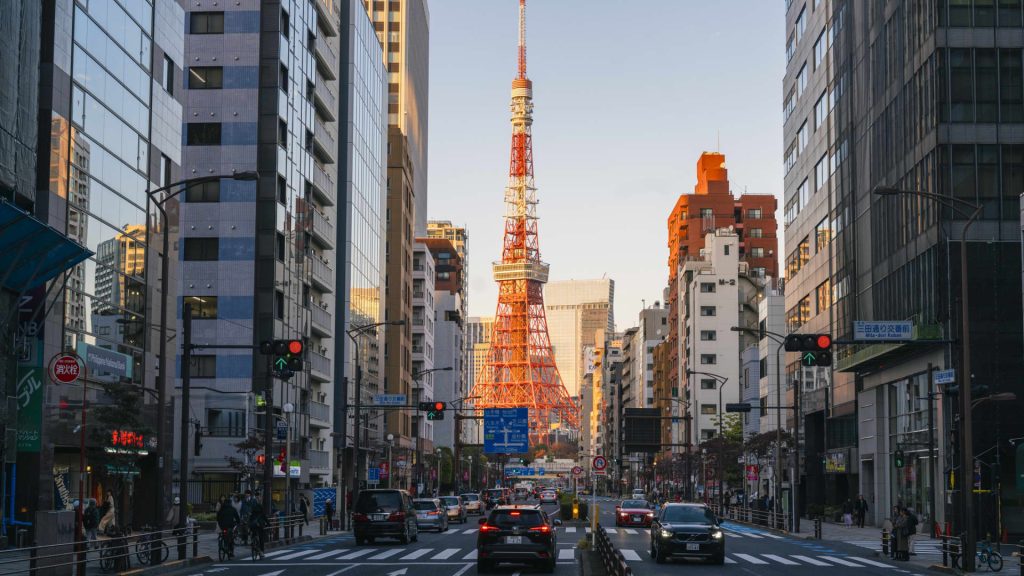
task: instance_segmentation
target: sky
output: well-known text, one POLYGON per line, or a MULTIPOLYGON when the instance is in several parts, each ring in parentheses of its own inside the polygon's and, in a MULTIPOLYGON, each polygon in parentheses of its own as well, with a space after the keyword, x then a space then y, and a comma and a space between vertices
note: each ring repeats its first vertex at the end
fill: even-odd
MULTIPOLYGON (((550 265, 550 281, 610 277, 615 281, 615 318, 618 331, 636 325, 641 306, 662 300, 668 274, 666 220, 680 194, 694 191, 696 163, 702 151, 724 152, 734 193, 771 193, 783 200, 782 82, 785 71, 785 0, 527 0, 528 76, 534 81, 534 152, 541 255, 550 265)), ((516 73, 517 0, 430 0, 429 217, 465 226, 469 237, 469 304, 471 316, 494 315, 498 289, 491 275, 491 263, 500 258, 504 188, 507 184, 511 133, 509 107, 511 82, 516 73)))

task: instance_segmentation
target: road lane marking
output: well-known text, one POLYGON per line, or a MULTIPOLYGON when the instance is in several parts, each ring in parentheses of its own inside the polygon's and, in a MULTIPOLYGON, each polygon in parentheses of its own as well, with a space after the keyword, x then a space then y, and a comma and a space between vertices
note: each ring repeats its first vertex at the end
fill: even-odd
POLYGON ((637 553, 635 550, 629 549, 620 549, 620 553, 621 552, 625 560, 630 561, 642 561, 641 557, 637 553))
POLYGON ((829 563, 813 558, 807 556, 799 555, 792 555, 792 558, 794 558, 815 566, 831 566, 829 563))
POLYGON ((570 548, 566 548, 559 551, 558 560, 574 560, 574 549, 570 548))
POLYGON ((475 549, 468 553, 465 557, 464 555, 463 560, 475 560, 477 557, 477 550, 475 549))
POLYGON ((265 554, 263 558, 269 558, 280 555, 292 552, 294 552, 294 550, 290 549, 284 549, 286 550, 273 551, 265 554))
POLYGON ((345 549, 334 549, 308 558, 305 560, 318 560, 330 557, 339 554, 343 554, 349 551, 345 549))
POLYGON ((411 560, 419 558, 433 551, 433 548, 423 548, 416 550, 407 555, 402 557, 401 560, 411 560))
POLYGON ((375 551, 375 549, 369 548, 364 548, 366 549, 357 550, 335 559, 336 560, 351 560, 370 553, 375 551))
POLYGON ((312 554, 319 550, 314 549, 312 550, 307 550, 296 552, 286 555, 278 557, 274 560, 279 561, 289 560, 312 554))
POLYGON ((635 530, 630 528, 627 528, 623 530, 626 534, 635 535, 639 533, 635 530))
POLYGON ((764 561, 757 557, 749 554, 740 554, 738 553, 733 555, 753 564, 764 565, 768 564, 768 562, 764 561))
POLYGON ((591 528, 590 527, 586 527, 585 529, 585 533, 588 534, 592 533, 591 532, 591 528))
POLYGON ((443 560, 447 559, 456 553, 461 549, 457 548, 448 548, 432 557, 431 560, 443 560))
POLYGON ((892 566, 887 564, 866 558, 856 557, 850 556, 849 559, 854 561, 859 562, 873 566, 888 568, 892 568, 892 566))
POLYGON ((380 560, 385 559, 405 551, 405 548, 393 548, 395 549, 390 549, 373 556, 366 558, 369 560, 380 560))
POLYGON ((565 530, 566 533, 574 533, 577 531, 576 527, 566 527, 565 530))
POLYGON ((474 564, 465 564, 460 570, 456 572, 453 576, 461 576, 470 569, 473 565, 474 564))
POLYGON ((799 563, 777 555, 771 554, 763 554, 764 557, 775 561, 781 564, 788 565, 799 565, 799 563))
POLYGON ((613 528, 605 528, 605 532, 613 535, 617 534, 617 529, 613 528))
POLYGON ((725 559, 725 563, 728 564, 737 564, 737 561, 733 559, 730 557, 726 556, 725 559))
POLYGON ((758 532, 759 536, 761 537, 765 537, 769 538, 782 540, 785 537, 774 534, 763 532, 758 532))
POLYGON ((479 530, 477 529, 468 529, 464 531, 463 534, 472 534, 477 532, 479 530))
POLYGON ((353 564, 342 569, 334 572, 328 575, 329 576, 337 576, 347 571, 357 567, 361 566, 361 564, 353 564))
POLYGON ((731 537, 735 537, 740 538, 744 537, 744 534, 739 532, 730 531, 730 530, 723 529, 723 532, 731 537))
MULTIPOLYGON (((831 556, 819 556, 820 559, 824 560, 840 565, 854 567, 863 567, 862 565, 839 558, 831 556)), ((887 568, 891 568, 891 566, 886 566, 887 568)))

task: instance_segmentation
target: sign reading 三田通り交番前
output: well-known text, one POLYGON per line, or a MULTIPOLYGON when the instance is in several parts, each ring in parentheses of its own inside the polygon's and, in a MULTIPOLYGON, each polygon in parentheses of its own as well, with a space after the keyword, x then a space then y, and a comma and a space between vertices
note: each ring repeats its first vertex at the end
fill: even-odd
POLYGON ((854 321, 854 340, 861 341, 904 341, 912 339, 913 325, 912 321, 854 321))

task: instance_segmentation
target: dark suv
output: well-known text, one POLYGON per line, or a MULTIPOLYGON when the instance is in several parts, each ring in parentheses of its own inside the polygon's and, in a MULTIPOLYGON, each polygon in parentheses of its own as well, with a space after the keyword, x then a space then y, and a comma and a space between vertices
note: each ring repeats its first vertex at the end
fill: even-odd
POLYGON ((513 505, 511 506, 498 506, 490 512, 487 518, 481 518, 477 544, 477 572, 482 573, 492 570, 498 563, 505 562, 530 564, 538 567, 549 573, 554 572, 557 556, 555 526, 561 525, 561 521, 556 519, 552 522, 544 511, 532 505, 513 505))
POLYGON ((418 537, 416 514, 411 496, 405 491, 394 489, 372 489, 361 491, 353 510, 353 526, 356 545, 361 545, 365 542, 373 544, 375 537, 386 537, 397 538, 404 544, 416 541, 418 537))
POLYGON ((650 553, 657 563, 662 563, 671 558, 709 559, 715 564, 723 565, 725 557, 725 546, 724 535, 714 513, 706 506, 702 504, 671 503, 664 506, 651 524, 651 544, 650 553))

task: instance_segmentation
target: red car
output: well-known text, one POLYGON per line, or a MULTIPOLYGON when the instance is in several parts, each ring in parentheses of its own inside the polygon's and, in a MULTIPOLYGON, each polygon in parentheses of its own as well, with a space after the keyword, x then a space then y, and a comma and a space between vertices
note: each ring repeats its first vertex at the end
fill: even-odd
POLYGON ((634 526, 649 527, 654 517, 654 513, 649 503, 645 500, 624 500, 615 508, 615 526, 634 526))

